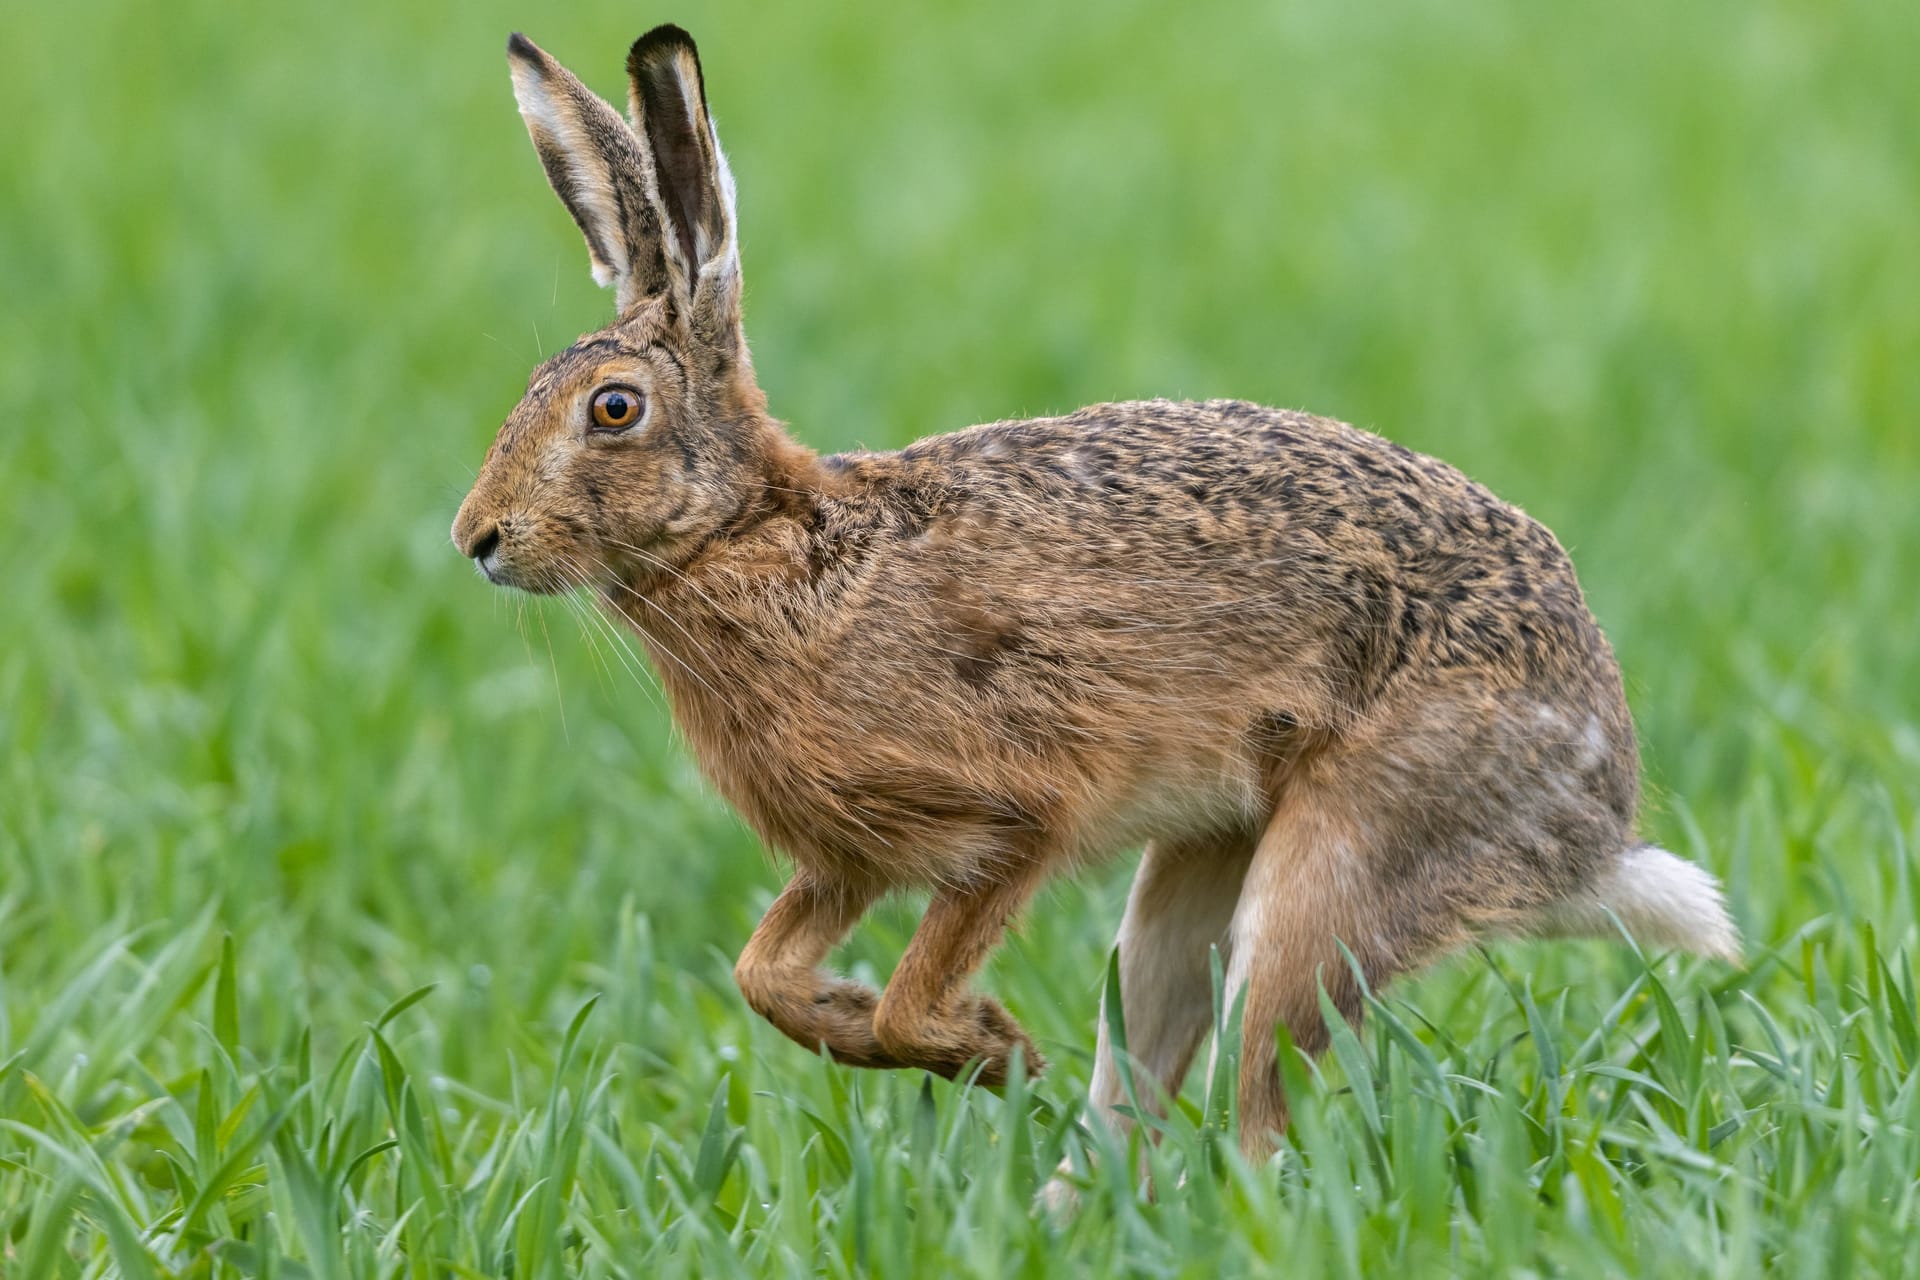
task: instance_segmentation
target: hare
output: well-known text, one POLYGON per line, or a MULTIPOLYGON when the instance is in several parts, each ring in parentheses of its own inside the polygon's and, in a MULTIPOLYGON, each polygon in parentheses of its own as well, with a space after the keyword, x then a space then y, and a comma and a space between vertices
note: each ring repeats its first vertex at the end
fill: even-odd
MULTIPOLYGON (((627 120, 521 34, 508 43, 513 90, 546 175, 585 237, 595 279, 614 288, 616 320, 537 366, 458 513, 451 536, 491 582, 538 594, 586 590, 643 641, 699 767, 793 873, 740 955, 735 974, 748 1004, 804 1048, 847 1064, 1003 1081, 1017 1052, 1036 1073, 1045 1066, 1019 1022, 968 978, 1048 877, 1144 845, 1118 936, 1121 1011, 1143 1096, 1173 1093, 1210 1024, 1210 952, 1222 948, 1229 999, 1245 1000, 1239 1138, 1250 1158, 1268 1154, 1287 1125, 1273 1027, 1310 1053, 1329 1043, 1317 993, 1357 1021, 1365 983, 1378 985, 1480 937, 1633 933, 1647 943, 1734 959, 1738 941, 1712 877, 1635 837, 1638 754, 1616 662, 1552 533, 1447 465, 1340 422, 1233 401, 1106 403, 1060 417, 979 425, 894 451, 817 456, 769 416, 743 333, 734 182, 709 116, 695 42, 664 25, 631 46, 627 120), (826 972, 822 964, 878 897, 910 888, 931 891, 925 915, 883 993, 826 972)), ((1121 1081, 1102 1020, 1091 1091, 1095 1112, 1120 1125, 1121 1081)))

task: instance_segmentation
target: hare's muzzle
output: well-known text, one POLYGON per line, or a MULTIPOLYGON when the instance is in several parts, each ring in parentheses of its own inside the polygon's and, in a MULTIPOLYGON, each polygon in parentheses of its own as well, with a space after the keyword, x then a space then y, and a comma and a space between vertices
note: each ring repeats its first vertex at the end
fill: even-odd
POLYGON ((498 583, 498 557, 502 541, 502 532, 499 521, 490 514, 477 509, 471 493, 457 514, 451 533, 456 548, 469 559, 492 581, 498 583))
POLYGON ((497 526, 489 526, 473 540, 466 553, 490 580, 497 580, 495 572, 497 554, 500 544, 500 534, 497 526))
POLYGON ((475 535, 465 552, 468 557, 477 561, 484 561, 499 549, 500 535, 497 526, 490 526, 475 535))

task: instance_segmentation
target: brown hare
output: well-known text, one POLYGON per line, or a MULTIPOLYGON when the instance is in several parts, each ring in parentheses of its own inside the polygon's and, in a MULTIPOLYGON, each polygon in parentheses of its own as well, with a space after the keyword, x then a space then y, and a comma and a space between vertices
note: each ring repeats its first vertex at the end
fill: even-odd
MULTIPOLYGON (((595 278, 615 289, 617 318, 536 368, 456 517, 452 540, 493 582, 540 594, 586 589, 641 637, 701 769, 794 873, 746 946, 735 971, 747 1002, 799 1045, 860 1067, 906 1067, 1000 1083, 1016 1049, 1035 1072, 1044 1065, 1019 1023, 968 979, 1047 877, 1144 844, 1118 940, 1122 1013, 1143 1090, 1174 1091, 1211 1022, 1210 951, 1219 945, 1248 1030, 1238 1086, 1242 1149, 1264 1156, 1287 1123, 1271 1028, 1282 1023, 1308 1052, 1328 1044, 1317 993, 1356 1020, 1364 1003, 1341 942, 1376 986, 1481 936, 1631 933, 1647 943, 1734 958, 1738 943, 1714 880, 1697 866, 1636 840, 1637 749, 1616 663, 1551 532, 1444 464, 1342 423, 1235 401, 1107 403, 1061 417, 980 425, 892 452, 817 456, 767 413, 743 333, 734 183, 710 120, 694 41, 664 25, 631 46, 626 120, 522 35, 508 43, 513 87, 541 164, 586 239, 595 278), (932 900, 884 993, 822 971, 829 954, 882 894, 918 887, 932 900)), ((1097 1114, 1122 1100, 1103 1017, 1092 1089, 1097 1114)))

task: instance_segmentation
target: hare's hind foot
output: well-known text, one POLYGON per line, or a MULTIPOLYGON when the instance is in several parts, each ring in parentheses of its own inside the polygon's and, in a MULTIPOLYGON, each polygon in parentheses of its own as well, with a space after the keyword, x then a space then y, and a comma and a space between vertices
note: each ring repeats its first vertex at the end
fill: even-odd
MULTIPOLYGON (((1123 1137, 1133 1125, 1133 1101, 1157 1116, 1179 1088, 1197 1048, 1212 1025, 1212 958, 1216 947, 1226 954, 1229 929, 1257 836, 1249 832, 1224 832, 1148 843, 1135 874, 1117 939, 1120 1010, 1130 1072, 1123 1075, 1113 1042, 1106 992, 1102 995, 1094 1070, 1089 1089, 1087 1120, 1123 1137)), ((1038 1203, 1048 1214, 1065 1215, 1077 1208, 1079 1197, 1070 1160, 1064 1160, 1039 1194, 1038 1203)))

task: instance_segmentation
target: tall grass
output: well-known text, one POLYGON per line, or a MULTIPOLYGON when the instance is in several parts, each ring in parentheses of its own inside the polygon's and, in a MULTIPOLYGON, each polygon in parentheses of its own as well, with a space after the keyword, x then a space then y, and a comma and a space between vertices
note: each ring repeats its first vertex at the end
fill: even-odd
MULTIPOLYGON (((1920 840, 1920 680, 1913 657, 1920 536, 1920 160, 1912 19, 1898 4, 1439 4, 1012 7, 934 14, 894 5, 526 8, 34 1, 9 17, 0 165, 0 1276, 1213 1275, 1222 1273, 1909 1274, 1919 1271, 1915 843, 1920 840), (1156 1142, 1113 1152, 1078 1110, 1124 867, 1050 889, 982 979, 1032 1028, 1055 1069, 1000 1094, 816 1062, 746 1012, 727 969, 779 875, 693 774, 643 669, 615 634, 563 607, 511 600, 474 581, 445 540, 452 511, 532 361, 605 318, 575 232, 543 183, 506 90, 504 34, 519 26, 613 95, 625 40, 669 17, 701 38, 715 113, 740 181, 750 334, 773 406, 816 446, 888 445, 973 421, 1132 395, 1239 395, 1344 417, 1456 462, 1560 531, 1627 669, 1649 774, 1648 833, 1724 875, 1753 956, 1739 972, 1597 944, 1495 947, 1378 994, 1367 1025, 1316 1067, 1289 1056, 1297 1123, 1276 1164, 1251 1170, 1232 1153, 1223 1097, 1196 1073, 1156 1142), (1064 1158, 1081 1190, 1077 1215, 1038 1213, 1033 1194, 1064 1158)), ((883 909, 842 960, 881 978, 914 923, 911 902, 883 909)))

